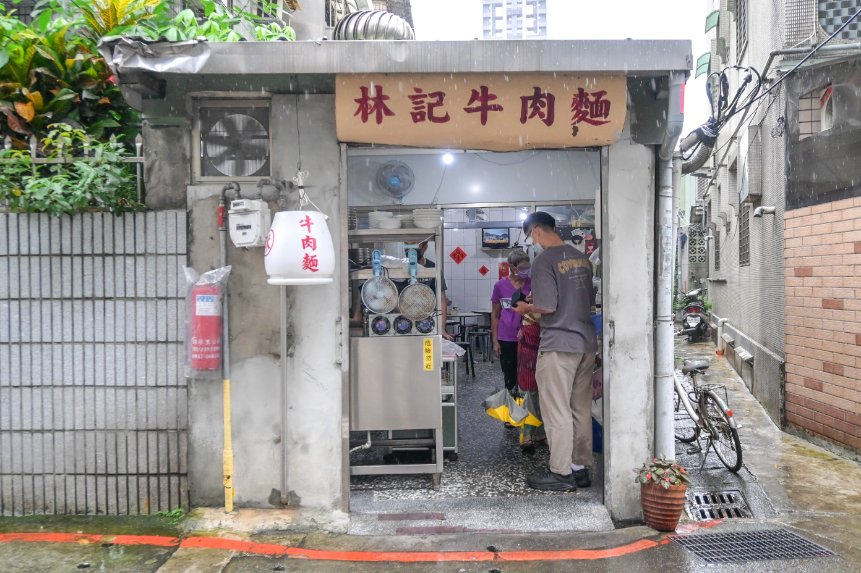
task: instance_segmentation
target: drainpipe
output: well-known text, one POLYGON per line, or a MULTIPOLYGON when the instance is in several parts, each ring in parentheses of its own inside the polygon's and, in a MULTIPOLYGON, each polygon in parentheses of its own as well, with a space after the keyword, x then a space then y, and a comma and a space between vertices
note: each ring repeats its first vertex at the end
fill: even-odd
POLYGON ((667 128, 663 141, 658 151, 658 165, 659 183, 656 229, 656 256, 658 261, 656 282, 655 343, 654 412, 655 422, 654 453, 656 457, 671 460, 675 459, 673 402, 674 342, 672 304, 673 268, 675 237, 677 222, 673 210, 676 177, 681 173, 681 160, 672 158, 683 126, 684 112, 683 92, 686 74, 675 72, 670 74, 667 128))

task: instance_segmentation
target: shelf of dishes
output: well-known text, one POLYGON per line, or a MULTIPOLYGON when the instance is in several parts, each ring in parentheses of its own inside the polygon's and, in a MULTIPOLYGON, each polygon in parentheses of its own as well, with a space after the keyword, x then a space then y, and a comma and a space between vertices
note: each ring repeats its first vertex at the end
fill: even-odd
POLYGON ((434 239, 434 235, 440 233, 440 226, 432 228, 410 228, 388 229, 367 229, 351 230, 347 232, 350 239, 360 239, 366 242, 371 242, 375 240, 389 241, 393 239, 406 240, 411 240, 415 242, 419 242, 428 239, 434 239))
MULTIPOLYGON (((396 280, 409 279, 410 276, 408 268, 384 268, 382 276, 386 276, 391 279, 396 280)), ((374 278, 373 269, 360 269, 350 271, 350 279, 355 280, 366 280, 374 278)), ((433 279, 437 278, 436 268, 417 267, 417 278, 422 279, 433 279)))

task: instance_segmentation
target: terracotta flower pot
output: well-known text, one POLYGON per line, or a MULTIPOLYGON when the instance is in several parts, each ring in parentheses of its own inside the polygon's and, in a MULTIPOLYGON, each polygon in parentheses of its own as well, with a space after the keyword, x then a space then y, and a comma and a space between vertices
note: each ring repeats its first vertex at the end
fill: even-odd
POLYGON ((665 489, 657 484, 650 483, 641 485, 641 502, 645 524, 658 531, 675 531, 685 506, 687 484, 675 485, 665 489))

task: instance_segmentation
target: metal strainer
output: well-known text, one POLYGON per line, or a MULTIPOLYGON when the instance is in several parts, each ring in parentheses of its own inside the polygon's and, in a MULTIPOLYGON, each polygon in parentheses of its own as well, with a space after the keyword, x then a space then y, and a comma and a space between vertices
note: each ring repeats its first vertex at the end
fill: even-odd
POLYGON ((374 277, 366 281, 362 287, 361 296, 364 304, 372 313, 383 314, 389 313, 396 307, 398 300, 398 293, 395 284, 387 277, 382 276, 381 254, 379 250, 373 251, 373 267, 374 277))
POLYGON ((409 249, 409 258, 410 284, 402 290, 399 296, 398 303, 399 310, 401 314, 413 321, 422 320, 431 316, 436 308, 436 294, 428 285, 418 282, 416 277, 417 273, 417 258, 415 249, 409 249))

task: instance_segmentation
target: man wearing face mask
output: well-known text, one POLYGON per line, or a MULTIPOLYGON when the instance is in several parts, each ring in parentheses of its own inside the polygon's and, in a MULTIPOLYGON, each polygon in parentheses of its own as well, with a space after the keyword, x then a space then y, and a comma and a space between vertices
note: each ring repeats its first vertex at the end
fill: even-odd
POLYGON ((591 264, 586 256, 577 249, 565 243, 555 231, 555 219, 548 213, 539 211, 529 215, 522 226, 526 237, 543 250, 532 264, 532 304, 521 302, 512 308, 520 314, 535 313, 540 315, 541 336, 535 376, 541 398, 541 411, 550 450, 549 470, 528 477, 527 484, 534 489, 556 491, 569 491, 591 486, 589 471, 592 462, 591 381, 597 346, 596 334, 591 319, 591 308, 594 301, 591 264))
POLYGON ((526 296, 531 290, 529 257, 521 250, 515 250, 510 253, 507 259, 509 266, 509 276, 501 279, 495 284, 492 291, 491 332, 494 353, 499 357, 504 379, 505 387, 511 395, 517 394, 517 350, 518 332, 523 318, 511 308, 511 297, 519 290, 526 296))

